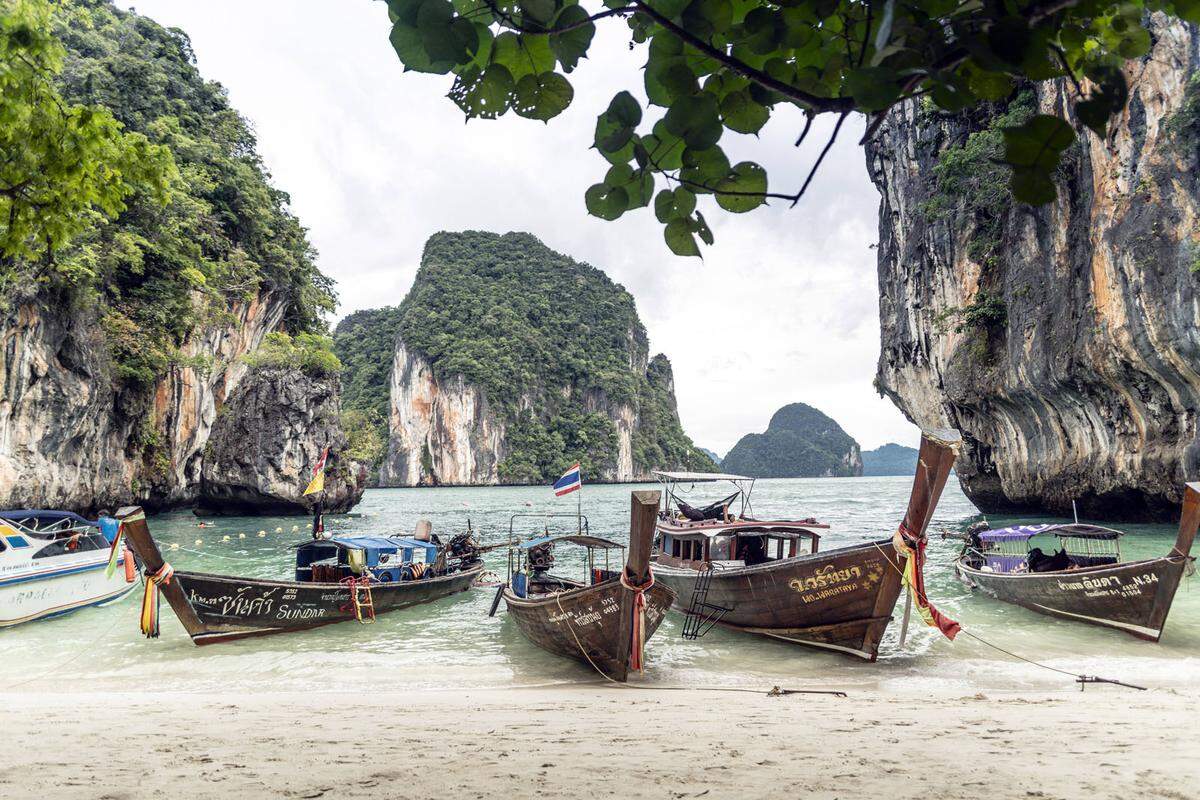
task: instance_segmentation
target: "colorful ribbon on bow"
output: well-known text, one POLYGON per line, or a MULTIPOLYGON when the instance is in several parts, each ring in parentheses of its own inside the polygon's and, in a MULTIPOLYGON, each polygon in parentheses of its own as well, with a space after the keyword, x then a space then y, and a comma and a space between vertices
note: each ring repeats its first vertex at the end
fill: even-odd
POLYGON ((141 613, 141 631, 148 638, 157 638, 159 634, 159 607, 160 603, 159 584, 170 584, 174 571, 169 563, 164 562, 156 572, 147 573, 141 613))
POLYGON ((961 628, 960 624, 938 611, 929 601, 926 594, 923 573, 926 557, 925 553, 927 540, 924 536, 918 536, 902 524, 893 537, 893 544, 898 554, 907 557, 902 579, 916 602, 919 613, 926 625, 936 627, 948 638, 953 640, 961 628))
POLYGON ((654 584, 653 573, 645 584, 638 586, 633 586, 628 582, 626 574, 623 570, 620 579, 621 585, 634 593, 633 604, 633 617, 631 627, 631 643, 629 667, 639 672, 643 670, 644 649, 646 638, 645 631, 646 593, 654 584))

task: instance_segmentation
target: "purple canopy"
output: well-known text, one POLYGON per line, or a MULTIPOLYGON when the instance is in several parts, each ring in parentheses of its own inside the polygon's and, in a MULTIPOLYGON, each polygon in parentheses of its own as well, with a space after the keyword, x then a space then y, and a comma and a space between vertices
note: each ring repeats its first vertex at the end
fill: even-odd
POLYGON ((1119 531, 1094 525, 1074 523, 1075 524, 1045 524, 1021 525, 980 532, 979 537, 982 542, 1024 541, 1040 534, 1050 534, 1062 537, 1069 537, 1111 540, 1116 539, 1123 534, 1119 531))

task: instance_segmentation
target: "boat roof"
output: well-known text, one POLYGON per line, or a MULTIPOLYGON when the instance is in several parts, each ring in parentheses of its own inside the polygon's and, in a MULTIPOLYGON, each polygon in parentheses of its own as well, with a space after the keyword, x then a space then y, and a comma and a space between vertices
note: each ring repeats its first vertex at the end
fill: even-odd
POLYGON ((802 521, 737 521, 726 523, 719 521, 706 521, 702 522, 686 522, 659 524, 659 530, 667 535, 678 538, 693 536, 702 536, 708 538, 724 535, 753 535, 757 534, 786 539, 801 539, 819 535, 811 528, 818 527, 829 527, 820 523, 806 523, 802 521))
POLYGON ((516 545, 520 549, 528 549, 545 544, 563 541, 573 544, 595 549, 623 549, 624 546, 610 540, 588 535, 547 535, 526 540, 516 545))
POLYGON ((754 479, 748 476, 724 473, 688 472, 656 471, 652 471, 652 475, 662 479, 674 481, 709 482, 724 481, 749 481, 754 479))
POLYGON ((418 548, 437 548, 435 543, 428 541, 422 541, 405 537, 363 536, 344 536, 325 539, 315 539, 295 545, 296 549, 317 545, 331 545, 345 549, 384 550, 418 548))
POLYGON ((41 521, 55 521, 66 520, 90 526, 97 527, 99 523, 85 518, 73 512, 58 510, 30 509, 16 509, 12 510, 0 510, 0 519, 19 523, 25 520, 34 519, 41 521))
POLYGON ((1020 525, 980 532, 980 540, 985 542, 1018 541, 1028 540, 1038 535, 1046 534, 1069 538, 1083 538, 1113 540, 1123 535, 1120 531, 1100 526, 1079 523, 1057 524, 1020 525))

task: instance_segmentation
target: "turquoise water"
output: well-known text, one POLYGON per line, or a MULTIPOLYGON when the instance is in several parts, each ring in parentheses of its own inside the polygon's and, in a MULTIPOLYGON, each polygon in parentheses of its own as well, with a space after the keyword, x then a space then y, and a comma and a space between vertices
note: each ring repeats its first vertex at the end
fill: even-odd
MULTIPOLYGON (((140 591, 116 604, 0 631, 0 685, 29 692, 60 688, 140 687, 189 691, 343 689, 380 685, 393 689, 506 686, 596 680, 589 668, 547 654, 527 643, 504 614, 486 616, 495 589, 484 588, 381 618, 373 625, 342 624, 301 633, 195 648, 164 602, 161 639, 147 642, 136 629, 140 591)), ((680 638, 681 617, 672 614, 648 646, 649 668, 641 683, 766 686, 881 686, 885 688, 958 691, 1070 685, 1070 679, 1015 661, 963 636, 953 643, 916 622, 904 651, 898 650, 899 609, 875 664, 720 629, 695 642, 680 638)), ((1200 586, 1193 577, 1181 585, 1162 643, 1152 645, 1121 633, 1046 617, 971 594, 953 576, 951 567, 959 543, 939 538, 938 530, 959 530, 981 517, 951 479, 931 526, 927 577, 931 600, 970 631, 1009 650, 1056 667, 1154 686, 1179 685, 1200 668, 1200 586)), ((482 544, 507 540, 512 513, 575 512, 575 497, 556 499, 547 487, 370 490, 353 514, 326 518, 334 533, 409 533, 419 518, 428 518, 444 540, 472 523, 482 544)), ((307 539, 307 520, 295 518, 213 518, 202 529, 189 511, 151 517, 149 525, 176 568, 262 577, 290 577, 294 544, 307 539)), ((911 478, 761 480, 753 494, 756 516, 817 517, 833 526, 823 537, 822 550, 891 534, 907 503, 911 478)), ((581 503, 593 534, 626 541, 631 486, 585 486, 581 503)), ((1175 538, 1172 525, 1131 525, 1123 546, 1127 559, 1164 555, 1175 538)), ((583 575, 583 561, 568 547, 559 547, 557 573, 583 575)), ((488 555, 488 567, 503 574, 506 556, 501 550, 488 555)), ((538 531, 538 521, 519 520, 514 530, 523 536, 538 531)), ((718 487, 696 486, 696 499, 721 496, 718 487)), ((1019 520, 993 517, 996 526, 1019 520)), ((564 532, 576 522, 560 520, 564 532)))

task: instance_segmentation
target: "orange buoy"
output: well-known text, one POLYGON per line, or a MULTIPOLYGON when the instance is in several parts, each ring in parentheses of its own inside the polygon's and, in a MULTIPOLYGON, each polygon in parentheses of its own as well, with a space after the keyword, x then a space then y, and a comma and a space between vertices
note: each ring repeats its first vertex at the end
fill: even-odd
POLYGON ((136 578, 136 570, 133 555, 127 546, 123 550, 124 568, 125 578, 127 583, 133 583, 136 578))

